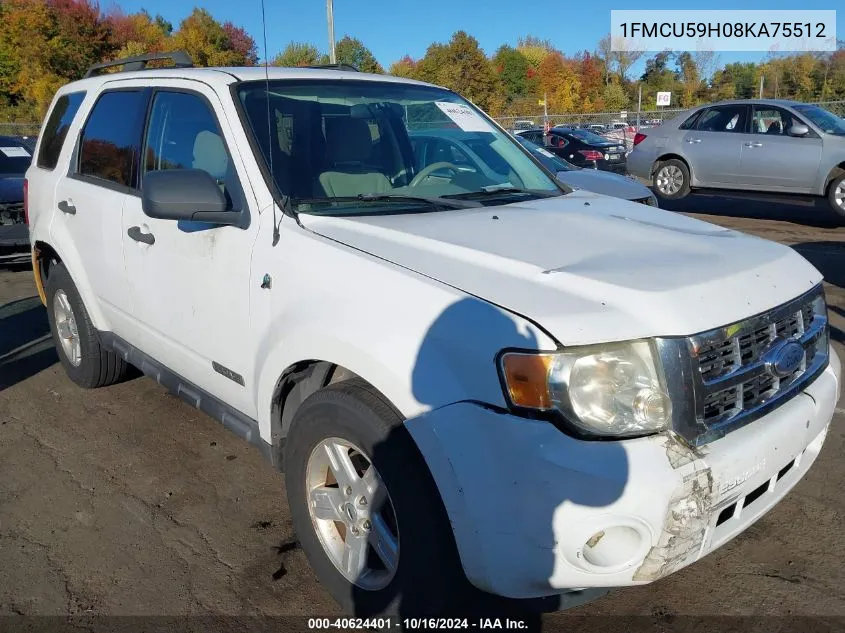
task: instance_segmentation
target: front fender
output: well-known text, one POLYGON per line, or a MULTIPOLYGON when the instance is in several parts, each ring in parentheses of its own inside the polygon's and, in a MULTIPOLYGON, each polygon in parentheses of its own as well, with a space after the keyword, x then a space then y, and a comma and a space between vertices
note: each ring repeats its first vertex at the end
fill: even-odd
POLYGON ((496 356, 504 348, 555 349, 556 343, 527 320, 490 303, 407 270, 300 231, 287 231, 282 244, 286 259, 272 276, 280 282, 273 290, 273 304, 265 333, 258 340, 254 371, 257 378, 256 405, 262 438, 271 439, 272 398, 278 381, 287 368, 303 361, 323 360, 351 370, 384 394, 406 419, 451 403, 470 400, 506 406, 496 366, 496 356), (286 262, 319 261, 319 266, 299 267, 296 275, 288 272, 296 267, 286 262))

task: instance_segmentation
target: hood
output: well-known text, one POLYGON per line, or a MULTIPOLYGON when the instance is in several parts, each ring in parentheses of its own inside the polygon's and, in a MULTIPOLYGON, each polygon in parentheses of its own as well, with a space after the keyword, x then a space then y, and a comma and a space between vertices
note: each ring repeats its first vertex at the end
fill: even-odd
POLYGON ((314 232, 438 280, 533 320, 565 346, 655 336, 688 335, 736 322, 792 299, 821 281, 819 272, 788 247, 645 205, 578 191, 565 196, 493 207, 416 214, 335 218, 301 214, 301 224, 314 232))
POLYGON ((0 203, 15 203, 23 201, 23 187, 24 175, 0 175, 0 203))
POLYGON ((557 179, 570 186, 600 194, 628 200, 638 200, 649 197, 653 194, 647 187, 625 176, 602 170, 588 169, 578 169, 580 170, 560 171, 556 173, 557 179))

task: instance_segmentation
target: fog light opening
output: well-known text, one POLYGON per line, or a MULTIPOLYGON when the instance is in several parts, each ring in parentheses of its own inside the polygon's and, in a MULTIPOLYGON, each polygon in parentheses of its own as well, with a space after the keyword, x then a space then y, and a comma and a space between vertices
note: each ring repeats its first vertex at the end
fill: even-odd
POLYGON ((594 533, 584 544, 582 551, 583 558, 588 563, 598 568, 619 568, 636 562, 641 557, 643 546, 641 534, 634 528, 626 526, 612 526, 594 533))

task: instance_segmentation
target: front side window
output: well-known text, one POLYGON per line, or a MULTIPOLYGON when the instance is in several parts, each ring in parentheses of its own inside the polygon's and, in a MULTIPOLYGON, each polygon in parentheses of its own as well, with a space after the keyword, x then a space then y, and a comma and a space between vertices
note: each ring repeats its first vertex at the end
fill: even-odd
POLYGON ((815 105, 802 104, 793 106, 799 113, 805 116, 822 131, 828 134, 840 136, 845 136, 845 121, 827 110, 815 105))
POLYGON ((696 128, 699 131, 723 132, 736 133, 744 133, 746 129, 746 121, 748 108, 744 105, 732 105, 728 106, 719 106, 710 108, 703 113, 698 120, 696 128))
POLYGON ((787 136, 790 128, 795 124, 803 125, 802 121, 787 111, 780 108, 767 106, 755 106, 753 116, 751 128, 751 132, 755 134, 773 135, 780 136, 787 136))
POLYGON ((485 115, 455 93, 441 88, 380 81, 274 80, 242 83, 236 91, 244 114, 278 193, 290 198, 296 212, 328 214, 368 213, 378 204, 378 213, 416 212, 438 206, 449 209, 448 200, 465 198, 502 203, 510 196, 526 198, 547 197, 565 193, 509 135, 499 130, 485 115), (443 200, 443 205, 432 205, 431 200, 443 200))
POLYGON ((56 167, 68 130, 85 96, 85 92, 75 92, 60 96, 50 114, 42 136, 37 163, 39 167, 52 170, 56 167))
POLYGON ((197 94, 185 92, 157 91, 154 95, 149 122, 146 134, 143 167, 143 172, 177 169, 201 169, 214 178, 226 197, 231 208, 239 190, 231 159, 215 116, 206 101, 197 94))
POLYGON ((143 90, 133 91, 123 90, 103 93, 95 104, 82 132, 79 151, 78 174, 128 187, 134 186, 134 176, 139 149, 141 136, 139 124, 142 112, 146 104, 146 100, 143 90))

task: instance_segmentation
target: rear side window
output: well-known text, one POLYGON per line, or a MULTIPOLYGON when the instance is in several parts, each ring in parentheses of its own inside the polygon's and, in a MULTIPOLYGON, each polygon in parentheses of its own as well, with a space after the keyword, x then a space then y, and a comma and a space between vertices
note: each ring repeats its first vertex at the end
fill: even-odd
POLYGON ((698 120, 696 129, 700 131, 739 133, 745 133, 748 108, 744 105, 728 105, 724 106, 717 106, 709 108, 698 120))
POLYGON ((37 166, 51 170, 56 167, 69 128, 85 96, 85 92, 76 92, 62 95, 57 101, 51 113, 44 130, 38 155, 37 166))
POLYGON ((78 174, 126 186, 133 186, 141 137, 140 125, 142 112, 146 103, 145 93, 141 91, 122 91, 103 93, 94 106, 81 135, 79 154, 78 174))
POLYGON ((679 127, 679 129, 686 130, 692 129, 694 128, 699 117, 704 110, 699 110, 687 118, 679 127))

